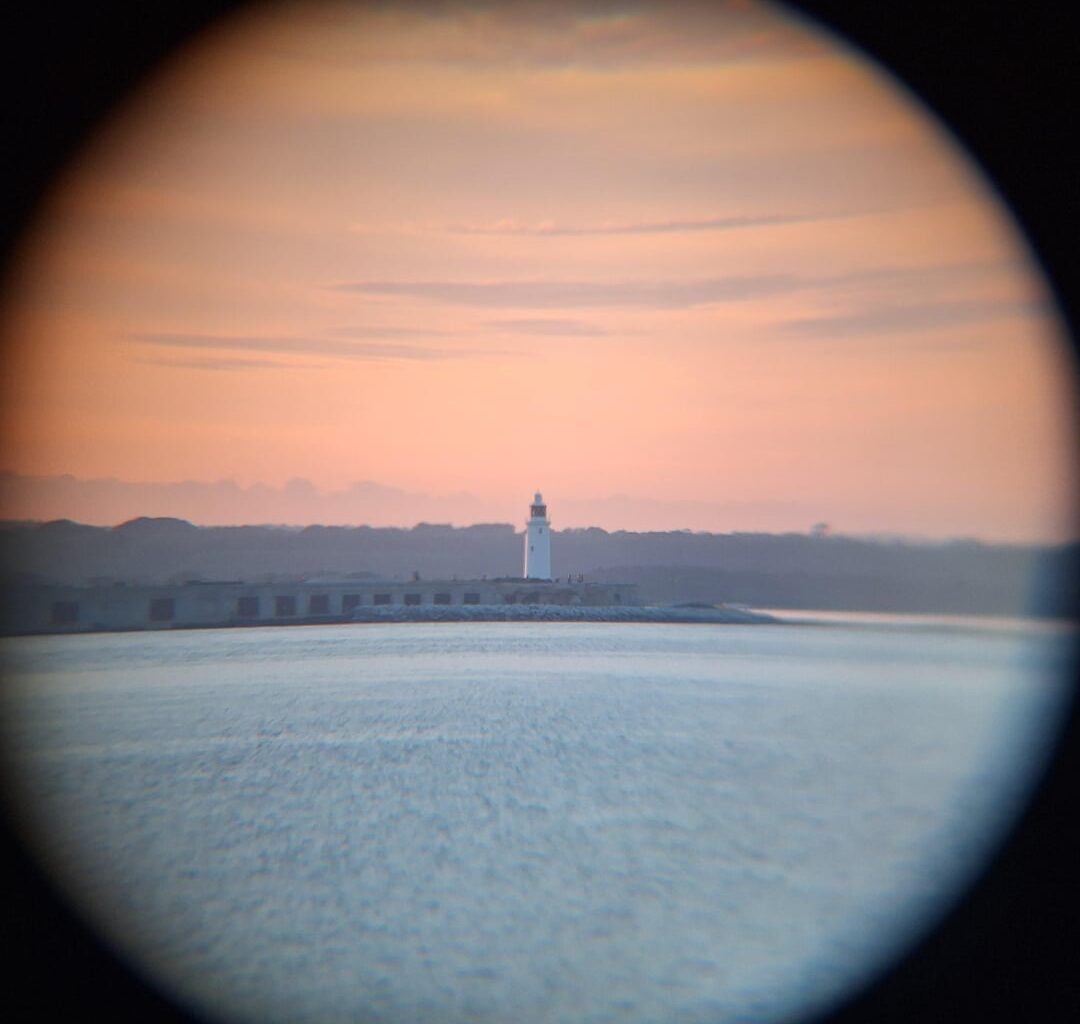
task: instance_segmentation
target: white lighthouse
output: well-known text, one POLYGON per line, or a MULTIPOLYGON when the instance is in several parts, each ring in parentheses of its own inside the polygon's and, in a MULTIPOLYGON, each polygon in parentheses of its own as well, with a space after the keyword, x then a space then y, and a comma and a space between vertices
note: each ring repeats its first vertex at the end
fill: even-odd
POLYGON ((530 517, 526 524, 524 564, 524 578, 550 580, 551 576, 550 537, 550 525, 547 515, 547 511, 540 492, 536 492, 530 510, 530 517))

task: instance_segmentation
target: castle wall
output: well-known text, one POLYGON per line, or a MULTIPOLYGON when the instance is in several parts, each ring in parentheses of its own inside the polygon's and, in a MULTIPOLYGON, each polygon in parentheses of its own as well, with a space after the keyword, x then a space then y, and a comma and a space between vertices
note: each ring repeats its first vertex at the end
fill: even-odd
POLYGON ((134 586, 121 584, 93 587, 17 586, 6 589, 0 609, 0 630, 6 635, 287 624, 349 621, 355 608, 382 606, 406 607, 523 604, 579 605, 592 607, 637 604, 635 585, 580 582, 557 583, 523 579, 492 580, 336 581, 313 580, 281 583, 195 582, 172 586, 134 586))

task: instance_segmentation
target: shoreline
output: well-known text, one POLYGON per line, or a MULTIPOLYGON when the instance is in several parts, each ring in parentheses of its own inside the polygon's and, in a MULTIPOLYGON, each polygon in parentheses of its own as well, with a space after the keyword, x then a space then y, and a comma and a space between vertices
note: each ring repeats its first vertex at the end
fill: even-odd
POLYGON ((665 606, 578 606, 531 604, 500 605, 392 607, 365 607, 356 609, 348 622, 363 623, 400 622, 604 622, 734 624, 774 624, 782 621, 774 616, 741 608, 718 606, 708 608, 665 606))
POLYGON ((99 624, 60 628, 0 632, 0 639, 27 636, 91 635, 117 633, 176 632, 189 630, 270 628, 333 625, 517 622, 552 622, 735 625, 782 624, 783 620, 769 614, 741 608, 718 606, 710 608, 663 606, 579 606, 519 604, 507 605, 361 607, 346 615, 302 616, 253 620, 234 619, 152 626, 107 626, 99 624))

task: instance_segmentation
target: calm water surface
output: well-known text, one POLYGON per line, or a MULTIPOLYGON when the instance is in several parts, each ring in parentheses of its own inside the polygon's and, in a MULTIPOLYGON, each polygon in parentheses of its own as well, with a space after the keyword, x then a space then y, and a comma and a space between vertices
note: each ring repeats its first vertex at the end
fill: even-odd
POLYGON ((928 925, 981 863, 1038 777, 1063 698, 1067 632, 1050 626, 872 618, 821 625, 703 626, 555 623, 344 626, 25 638, 6 641, 5 750, 40 852, 77 902, 121 948, 192 1006, 238 1022, 769 1022, 841 997, 928 925))

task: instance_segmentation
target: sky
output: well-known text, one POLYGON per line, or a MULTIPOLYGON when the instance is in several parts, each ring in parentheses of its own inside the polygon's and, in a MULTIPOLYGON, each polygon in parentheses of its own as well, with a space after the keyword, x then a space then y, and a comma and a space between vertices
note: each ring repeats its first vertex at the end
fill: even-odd
POLYGON ((542 489, 556 528, 806 531, 820 521, 841 533, 1055 542, 1076 536, 1072 369, 1052 303, 1007 212, 951 137, 885 73, 806 22, 764 4, 311 4, 255 5, 179 52, 121 107, 60 180, 7 280, 0 326, 4 349, 1 515, 114 522, 140 514, 177 514, 196 522, 390 523, 524 521, 533 490, 542 489))

